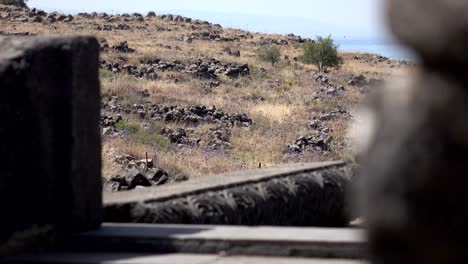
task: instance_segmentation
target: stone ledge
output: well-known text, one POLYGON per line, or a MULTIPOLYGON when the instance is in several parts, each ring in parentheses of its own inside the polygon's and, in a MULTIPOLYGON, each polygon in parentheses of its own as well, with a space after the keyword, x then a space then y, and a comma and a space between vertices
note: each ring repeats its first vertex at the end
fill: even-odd
POLYGON ((342 162, 323 162, 321 163, 307 163, 283 165, 272 168, 235 172, 218 175, 213 175, 190 179, 189 181, 162 186, 161 187, 140 189, 123 192, 118 192, 114 193, 108 192, 104 192, 104 204, 108 206, 115 204, 130 203, 145 201, 153 201, 153 202, 169 200, 200 193, 233 187, 250 183, 268 180, 274 178, 300 174, 332 167, 342 166, 346 164, 342 162))
POLYGON ((246 255, 251 256, 296 257, 358 259, 363 258, 366 244, 364 237, 364 232, 358 229, 289 228, 271 227, 250 227, 177 225, 111 224, 105 224, 100 230, 76 235, 61 243, 61 250, 80 252, 114 252, 123 253, 128 252, 151 253, 179 253, 216 254, 221 253, 230 256, 246 255))
POLYGON ((125 223, 194 224, 233 225, 319 226, 340 227, 347 226, 349 222, 347 215, 346 191, 351 181, 353 171, 345 164, 340 162, 328 163, 303 164, 302 166, 292 165, 264 170, 259 170, 195 179, 182 184, 158 188, 131 191, 112 194, 105 199, 105 221, 125 223))
POLYGON ((118 253, 58 253, 54 254, 50 254, 33 257, 25 257, 9 260, 4 263, 53 263, 74 264, 78 263, 83 264, 100 264, 104 263, 109 264, 196 264, 284 264, 362 264, 367 263, 366 261, 339 259, 320 259, 290 258, 258 257, 236 256, 233 257, 216 255, 200 254, 140 254, 118 253))

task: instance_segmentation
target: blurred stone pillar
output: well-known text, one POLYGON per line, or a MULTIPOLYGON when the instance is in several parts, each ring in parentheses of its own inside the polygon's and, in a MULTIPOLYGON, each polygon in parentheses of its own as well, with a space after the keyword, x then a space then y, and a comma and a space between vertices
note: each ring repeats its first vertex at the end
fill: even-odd
POLYGON ((364 207, 369 230, 372 263, 429 264, 468 263, 468 86, 468 0, 387 0, 390 26, 396 37, 418 55, 422 64, 408 84, 401 86, 389 86, 376 104, 377 128, 367 153, 367 159, 363 175, 365 191, 364 207))
POLYGON ((100 171, 101 167, 99 121, 100 101, 98 71, 98 43, 93 37, 28 37, 26 38, 0 38, 0 205, 1 215, 0 238, 0 250, 2 254, 7 254, 35 248, 20 249, 27 246, 27 242, 20 241, 28 235, 49 232, 61 234, 98 228, 101 222, 102 214, 101 182, 100 171))

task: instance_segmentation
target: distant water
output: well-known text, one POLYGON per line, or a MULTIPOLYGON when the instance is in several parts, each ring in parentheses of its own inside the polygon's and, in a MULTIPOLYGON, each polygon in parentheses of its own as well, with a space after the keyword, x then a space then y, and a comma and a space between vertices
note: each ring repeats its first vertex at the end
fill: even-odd
POLYGON ((407 50, 404 49, 397 44, 390 41, 382 40, 362 40, 344 39, 334 40, 339 46, 339 51, 368 53, 377 54, 387 57, 391 59, 404 60, 414 60, 414 56, 407 50))

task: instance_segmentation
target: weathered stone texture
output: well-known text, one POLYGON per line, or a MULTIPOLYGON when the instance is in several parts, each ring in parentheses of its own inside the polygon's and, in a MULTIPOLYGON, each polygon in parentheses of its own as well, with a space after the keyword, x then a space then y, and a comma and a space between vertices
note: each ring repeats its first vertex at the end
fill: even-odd
MULTIPOLYGON (((177 224, 239 225, 268 225, 291 226, 317 226, 340 227, 347 226, 350 220, 347 214, 349 208, 345 198, 353 175, 354 170, 350 167, 341 164, 334 166, 326 166, 309 171, 294 171, 274 177, 268 177, 256 180, 252 177, 244 178, 244 181, 230 186, 223 185, 198 190, 194 185, 193 191, 182 193, 176 197, 169 195, 153 199, 141 194, 141 201, 121 202, 109 202, 105 207, 105 218, 106 222, 177 224)), ((116 201, 121 200, 119 196, 131 197, 133 192, 123 193, 114 194, 116 201)), ((161 188, 154 191, 161 192, 161 188)))
POLYGON ((363 170, 365 193, 364 205, 368 227, 373 264, 398 263, 407 264, 422 263, 468 263, 468 228, 466 224, 468 217, 468 205, 465 201, 468 183, 466 158, 468 157, 468 79, 465 72, 468 65, 468 53, 465 48, 468 44, 468 20, 466 16, 468 9, 468 2, 441 0, 428 1, 418 0, 388 0, 392 30, 401 41, 412 47, 422 59, 422 64, 404 89, 394 86, 379 98, 374 111, 378 118, 375 136, 366 155, 366 164, 363 170))
POLYGON ((16 231, 27 229, 33 225, 51 225, 58 232, 78 231, 99 227, 102 215, 99 113, 98 42, 93 37, 25 37, 23 38, 0 38, 0 164, 0 204, 2 219, 0 230, 0 245, 4 242, 16 231))

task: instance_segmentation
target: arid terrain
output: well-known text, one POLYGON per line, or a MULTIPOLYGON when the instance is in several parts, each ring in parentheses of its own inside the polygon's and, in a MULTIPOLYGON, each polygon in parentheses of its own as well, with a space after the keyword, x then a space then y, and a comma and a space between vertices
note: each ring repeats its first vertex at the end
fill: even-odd
POLYGON ((94 13, 71 15, 0 6, 0 35, 94 35, 99 39, 101 52, 100 71, 102 90, 102 108, 101 113, 103 176, 107 179, 114 179, 115 184, 109 187, 115 191, 140 186, 157 185, 193 177, 261 167, 268 167, 284 163, 332 160, 354 160, 347 134, 349 124, 354 118, 354 112, 370 93, 392 76, 403 74, 410 67, 405 61, 393 61, 379 55, 342 53, 344 63, 340 69, 331 69, 325 73, 319 73, 314 66, 303 64, 296 59, 302 54, 302 45, 307 40, 299 36, 263 34, 228 28, 207 22, 175 15, 135 14, 114 15, 102 13, 94 13), (259 60, 257 55, 259 47, 277 45, 282 54, 280 63, 274 65, 259 60), (132 166, 143 167, 148 180, 139 180, 123 184, 115 177, 132 166))

